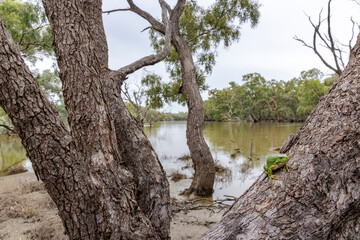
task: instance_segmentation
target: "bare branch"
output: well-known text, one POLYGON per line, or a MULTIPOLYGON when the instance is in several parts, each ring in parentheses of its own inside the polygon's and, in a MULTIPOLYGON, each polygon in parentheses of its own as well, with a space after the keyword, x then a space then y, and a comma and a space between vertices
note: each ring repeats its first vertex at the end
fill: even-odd
POLYGON ((132 10, 129 8, 125 8, 127 9, 116 9, 105 11, 101 12, 103 13, 108 14, 115 12, 130 11, 132 10))
MULTIPOLYGON (((318 23, 316 24, 313 23, 310 16, 306 15, 310 23, 314 29, 313 39, 312 46, 308 44, 303 40, 295 36, 294 39, 300 42, 305 46, 312 49, 315 53, 320 59, 324 65, 333 71, 340 76, 345 66, 343 59, 343 50, 338 47, 339 42, 334 40, 331 30, 331 0, 329 0, 328 3, 327 14, 327 18, 322 20, 321 17, 322 10, 320 11, 319 16, 318 23), (334 60, 335 66, 333 66, 326 61, 317 48, 318 44, 317 41, 317 37, 321 40, 324 45, 320 44, 318 45, 322 46, 330 51, 332 55, 334 60), (322 34, 320 31, 321 24, 327 19, 327 34, 322 34)), ((352 38, 349 43, 351 45, 352 38)))
MULTIPOLYGON (((352 41, 353 41, 355 35, 355 31, 354 28, 355 30, 355 26, 356 24, 358 28, 360 31, 360 25, 356 23, 355 22, 352 17, 351 20, 351 21, 353 25, 352 26, 352 35, 350 40, 349 41, 349 46, 348 44, 349 49, 349 53, 351 54, 353 49, 352 45, 352 41)), ((360 5, 359 2, 358 4, 360 5)))
POLYGON ((171 12, 171 14, 170 18, 172 23, 174 23, 173 27, 174 27, 177 32, 179 31, 179 20, 182 13, 185 7, 186 1, 187 0, 178 0, 177 4, 171 12))
MULTIPOLYGON (((162 10, 162 15, 163 21, 166 25, 165 38, 165 44, 162 51, 160 53, 147 56, 140 59, 124 67, 123 67, 116 71, 113 72, 116 74, 122 76, 122 81, 125 80, 124 76, 126 76, 145 66, 153 65, 163 60, 170 53, 171 47, 171 23, 168 17, 168 10, 167 5, 166 5, 164 0, 159 0, 162 10)), ((131 9, 136 8, 134 9, 138 9, 136 5, 130 0, 128 0, 129 3, 131 7, 131 9)))
MULTIPOLYGON (((145 11, 139 8, 133 1, 134 0, 127 0, 128 3, 131 11, 137 14, 146 20, 151 24, 153 28, 162 33, 165 34, 166 30, 166 28, 162 23, 155 19, 152 15, 145 11)), ((168 7, 166 5, 165 8, 167 8, 168 7)), ((161 2, 160 4, 162 4, 161 2)), ((167 10, 169 9, 165 9, 167 10)))
POLYGON ((336 65, 337 70, 340 72, 342 72, 342 71, 339 66, 338 59, 338 58, 335 51, 335 45, 332 34, 331 29, 331 1, 333 0, 329 0, 328 5, 328 15, 327 19, 328 23, 328 35, 331 47, 330 49, 333 55, 334 60, 336 65))

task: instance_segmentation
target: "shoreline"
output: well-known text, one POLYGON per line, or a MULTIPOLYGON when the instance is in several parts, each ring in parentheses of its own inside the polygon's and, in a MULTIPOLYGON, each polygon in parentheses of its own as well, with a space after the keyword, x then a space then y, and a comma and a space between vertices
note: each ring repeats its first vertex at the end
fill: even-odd
MULTIPOLYGON (((57 212, 57 208, 46 191, 42 182, 37 180, 35 174, 30 172, 26 172, 13 175, 4 176, 0 177, 0 240, 10 240, 19 239, 23 240, 38 239, 46 240, 50 239, 63 240, 69 240, 64 234, 64 228, 57 212)), ((213 225, 221 219, 222 215, 230 206, 216 205, 210 205, 196 200, 185 199, 172 192, 171 195, 171 204, 173 216, 171 223, 171 239, 176 240, 197 239, 213 225)))

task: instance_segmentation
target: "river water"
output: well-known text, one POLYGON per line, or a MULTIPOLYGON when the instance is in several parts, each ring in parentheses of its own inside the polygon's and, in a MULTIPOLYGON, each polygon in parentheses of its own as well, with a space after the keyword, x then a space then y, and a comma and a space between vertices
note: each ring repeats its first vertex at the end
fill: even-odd
MULTIPOLYGON (((297 123, 271 123, 266 122, 262 123, 214 122, 205 122, 204 136, 210 148, 216 163, 224 168, 221 174, 217 174, 214 189, 213 199, 223 199, 225 195, 238 197, 251 186, 251 185, 263 171, 263 166, 266 155, 277 152, 274 149, 281 146, 284 141, 290 134, 294 133, 300 128, 301 124, 297 123)), ((154 123, 152 127, 145 127, 145 131, 160 159, 168 176, 175 172, 186 175, 187 179, 181 180, 177 182, 170 181, 170 189, 173 196, 178 194, 190 185, 193 172, 191 165, 191 160, 180 160, 179 158, 190 154, 186 142, 186 122, 175 122, 162 122, 154 123)), ((25 151, 22 146, 19 139, 15 137, 10 137, 0 136, 0 171, 25 159, 25 151)), ((25 168, 31 165, 29 161, 24 161, 25 168)))
MULTIPOLYGON (((271 122, 255 123, 225 122, 205 122, 204 135, 213 155, 215 162, 225 168, 222 174, 217 174, 214 189, 213 199, 224 199, 225 195, 238 197, 251 186, 251 185, 263 171, 263 167, 266 155, 277 152, 273 149, 280 147, 289 135, 296 132, 302 125, 298 123, 275 123, 271 122)), ((149 138, 163 165, 168 175, 174 172, 178 172, 185 175, 189 178, 194 174, 191 167, 191 161, 180 160, 179 158, 190 153, 186 144, 186 122, 159 122, 150 127, 145 127, 145 132, 149 138)), ((187 179, 175 184, 170 181, 170 187, 174 186, 172 190, 179 192, 190 186, 191 179, 187 179)))

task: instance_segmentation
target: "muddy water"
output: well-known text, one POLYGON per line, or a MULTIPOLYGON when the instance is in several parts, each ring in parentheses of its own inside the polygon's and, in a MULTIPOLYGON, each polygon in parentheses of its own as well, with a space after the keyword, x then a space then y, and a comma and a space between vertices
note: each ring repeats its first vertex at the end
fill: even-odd
MULTIPOLYGON (((225 168, 222 174, 217 174, 213 199, 224 199, 226 195, 238 197, 251 186, 251 185, 263 171, 263 165, 267 154, 276 153, 275 148, 280 147, 285 140, 290 134, 294 133, 300 128, 301 124, 297 123, 233 123, 207 122, 204 131, 205 138, 212 152, 214 159, 217 163, 225 168)), ((153 145, 168 175, 176 171, 189 177, 176 183, 171 183, 172 191, 180 192, 190 185, 193 172, 191 166, 191 161, 180 160, 179 158, 190 153, 186 144, 186 122, 161 122, 153 125, 152 129, 146 126, 145 131, 153 145)))
MULTIPOLYGON (((216 177, 215 190, 213 195, 213 199, 224 199, 224 195, 228 195, 238 197, 250 186, 263 171, 263 166, 266 154, 275 153, 274 148, 280 147, 287 136, 295 132, 300 128, 301 124, 295 123, 228 123, 210 122, 205 124, 204 135, 216 162, 224 168, 223 172, 216 177), (253 159, 251 162, 249 158, 253 159)), ((158 122, 151 127, 145 127, 145 131, 158 155, 168 175, 176 171, 187 176, 187 178, 178 182, 170 182, 172 196, 176 195, 186 188, 190 186, 191 180, 193 173, 190 160, 180 160, 179 158, 190 153, 186 144, 186 122, 158 122)), ((25 159, 25 151, 21 144, 19 139, 15 137, 0 136, 0 172, 5 169, 25 159)), ((30 161, 24 161, 25 168, 31 167, 30 161)))

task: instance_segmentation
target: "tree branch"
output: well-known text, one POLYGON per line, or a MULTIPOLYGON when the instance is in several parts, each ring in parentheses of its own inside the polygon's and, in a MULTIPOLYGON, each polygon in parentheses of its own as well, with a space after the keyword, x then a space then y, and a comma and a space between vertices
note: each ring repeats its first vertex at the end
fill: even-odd
POLYGON ((340 75, 342 71, 339 66, 338 60, 338 56, 336 54, 335 48, 335 44, 333 38, 331 30, 331 1, 333 0, 329 0, 328 3, 328 14, 327 18, 328 26, 328 35, 331 47, 330 49, 333 55, 334 60, 339 74, 340 75))
POLYGON ((36 31, 44 27, 49 26, 49 24, 44 24, 46 25, 41 25, 36 28, 32 29, 29 30, 22 34, 20 40, 18 44, 21 45, 22 45, 23 40, 26 35, 33 31, 36 31))
POLYGON ((17 133, 14 129, 9 126, 4 124, 0 124, 0 127, 2 127, 8 130, 13 133, 17 133))
MULTIPOLYGON (((310 23, 314 29, 313 40, 312 47, 303 40, 295 36, 294 39, 300 42, 305 46, 312 49, 315 53, 320 59, 324 65, 336 73, 336 74, 341 75, 342 71, 343 71, 339 64, 344 68, 345 65, 343 59, 343 52, 335 43, 331 30, 331 0, 328 0, 328 11, 326 20, 328 25, 327 28, 328 35, 324 35, 320 33, 321 24, 325 19, 321 21, 321 16, 322 10, 320 11, 319 16, 318 24, 316 26, 311 20, 310 16, 307 16, 310 23), (321 38, 320 39, 325 45, 323 46, 331 52, 335 62, 335 66, 333 66, 326 61, 317 48, 317 37, 321 38)), ((352 38, 350 41, 351 42, 352 38)))
POLYGON ((110 13, 122 11, 131 11, 131 9, 129 8, 125 8, 127 9, 115 9, 101 12, 107 14, 109 15, 110 13))
POLYGON ((48 44, 34 43, 27 43, 25 47, 21 49, 21 51, 25 51, 26 50, 31 46, 35 46, 46 47, 50 48, 52 46, 46 45, 48 44))
MULTIPOLYGON (((152 27, 158 31, 162 32, 164 35, 166 31, 166 28, 162 23, 155 19, 152 15, 145 11, 139 8, 133 1, 134 0, 127 0, 128 3, 131 11, 137 14, 149 22, 152 26, 152 27)), ((170 11, 166 8, 168 8, 167 4, 166 3, 165 5, 163 0, 159 0, 160 4, 165 6, 163 7, 165 7, 167 11, 170 11)))
MULTIPOLYGON (((166 24, 165 37, 165 44, 162 51, 160 53, 147 56, 140 59, 128 65, 123 67, 118 70, 113 72, 116 75, 120 76, 121 81, 124 81, 126 76, 145 66, 153 65, 163 60, 170 53, 171 47, 171 23, 168 17, 168 9, 167 5, 164 0, 159 0, 160 5, 162 9, 162 21, 166 24)), ((129 3, 132 10, 139 12, 144 12, 135 5, 132 0, 128 0, 129 3)), ((150 20, 153 18, 152 15, 149 19, 150 20)), ((153 26, 154 27, 152 22, 149 21, 153 26)), ((156 20, 157 23, 154 24, 160 23, 156 20)))

